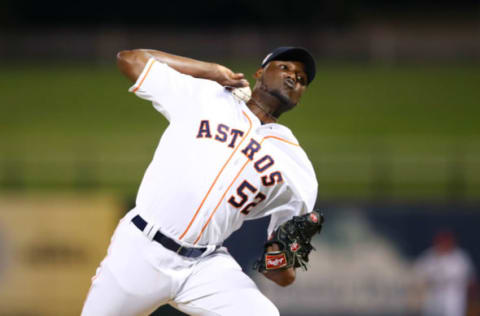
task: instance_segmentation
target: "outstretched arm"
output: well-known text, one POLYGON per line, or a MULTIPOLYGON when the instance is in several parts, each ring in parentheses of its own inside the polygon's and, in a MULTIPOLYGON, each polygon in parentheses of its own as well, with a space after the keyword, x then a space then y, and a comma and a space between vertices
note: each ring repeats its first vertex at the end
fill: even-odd
POLYGON ((193 77, 207 79, 215 81, 224 86, 239 87, 243 87, 248 86, 248 82, 242 73, 235 73, 226 67, 215 63, 205 62, 185 57, 175 55, 156 50, 146 49, 135 49, 131 50, 120 51, 117 55, 117 65, 121 72, 131 81, 135 82, 143 70, 149 59, 153 57, 159 61, 164 63, 181 73, 193 76, 193 77))

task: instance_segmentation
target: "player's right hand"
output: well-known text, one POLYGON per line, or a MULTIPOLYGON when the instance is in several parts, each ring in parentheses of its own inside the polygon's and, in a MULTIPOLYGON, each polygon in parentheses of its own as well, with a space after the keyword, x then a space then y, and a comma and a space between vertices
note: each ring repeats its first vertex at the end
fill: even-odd
POLYGON ((250 86, 245 77, 243 73, 236 73, 224 66, 218 64, 214 64, 214 67, 212 76, 215 81, 224 86, 237 88, 250 86))

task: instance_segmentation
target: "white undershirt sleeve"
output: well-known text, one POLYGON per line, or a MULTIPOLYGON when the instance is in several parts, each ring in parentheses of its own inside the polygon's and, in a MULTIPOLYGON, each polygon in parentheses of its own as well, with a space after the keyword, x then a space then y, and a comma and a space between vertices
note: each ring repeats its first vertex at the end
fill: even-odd
MULTIPOLYGON (((317 195, 318 185, 313 167, 303 150, 299 149, 288 151, 292 154, 292 158, 285 162, 286 169, 283 172, 284 179, 288 189, 283 191, 282 195, 285 200, 283 204, 276 206, 271 212, 271 217, 268 229, 268 236, 282 224, 293 217, 305 214, 312 211, 314 207, 317 195)), ((286 150, 291 147, 285 146, 286 150)))
POLYGON ((289 220, 294 216, 297 216, 308 213, 307 205, 299 201, 293 201, 280 207, 272 214, 267 231, 268 237, 282 224, 289 220))

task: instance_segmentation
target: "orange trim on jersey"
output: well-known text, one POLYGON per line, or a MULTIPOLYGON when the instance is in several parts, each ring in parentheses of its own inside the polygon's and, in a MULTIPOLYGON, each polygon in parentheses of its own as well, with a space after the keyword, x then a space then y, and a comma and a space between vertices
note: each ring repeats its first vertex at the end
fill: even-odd
POLYGON ((153 60, 147 70, 145 74, 141 80, 136 88, 134 88, 132 92, 134 92, 134 93, 138 91, 141 86, 149 73, 152 67, 155 62, 155 60, 153 60))
POLYGON ((237 179, 247 165, 250 161, 251 160, 247 160, 244 164, 231 183, 225 191, 221 197, 219 201, 214 209, 211 214, 207 221, 202 228, 202 229, 196 240, 194 241, 194 245, 198 244, 197 243, 200 239, 204 231, 208 225, 214 214, 215 214, 219 207, 225 196, 237 179))
POLYGON ((188 231, 195 220, 199 212, 211 191, 215 185, 218 179, 238 149, 249 134, 252 128, 252 121, 244 111, 241 112, 247 117, 247 118, 249 122, 249 128, 247 132, 238 145, 233 151, 219 172, 210 187, 200 204, 197 209, 195 213, 184 232, 182 234, 179 238, 179 240, 183 239, 188 231))
MULTIPOLYGON (((225 191, 221 197, 215 208, 205 224, 204 225, 199 235, 196 240, 195 239, 194 245, 198 242, 213 216, 216 212, 217 210, 224 198, 227 193, 233 185, 239 176, 243 171, 247 165, 247 164, 252 161, 248 159, 247 160, 237 174, 231 183, 225 191)), ((262 144, 265 138, 264 137, 260 143, 260 145, 262 144)))
MULTIPOLYGON (((252 160, 247 160, 228 187, 223 194, 220 199, 207 221, 202 228, 201 232, 200 233, 194 242, 194 245, 196 245, 200 239, 203 233, 207 227, 209 223, 218 209, 221 203, 225 197, 227 193, 236 181, 247 165, 252 160)), ((275 136, 266 136, 260 141, 260 145, 262 145, 265 139, 269 138, 273 138, 287 143, 292 145, 299 146, 301 145, 294 143, 282 138, 275 136)))
POLYGON ((275 136, 265 136, 262 141, 265 139, 269 138, 273 138, 284 142, 295 146, 300 146, 299 144, 295 143, 279 137, 275 136))

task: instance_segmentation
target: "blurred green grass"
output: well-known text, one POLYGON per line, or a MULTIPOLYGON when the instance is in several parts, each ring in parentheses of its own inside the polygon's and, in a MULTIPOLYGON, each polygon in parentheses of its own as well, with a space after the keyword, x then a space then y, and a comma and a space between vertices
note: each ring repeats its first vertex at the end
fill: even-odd
MULTIPOLYGON (((319 64, 316 80, 309 88, 298 109, 284 115, 279 121, 292 129, 314 164, 320 186, 319 197, 326 199, 445 199, 456 198, 474 200, 480 199, 480 88, 480 65, 409 65, 391 66, 361 63, 357 64, 319 64)), ((146 102, 127 92, 130 83, 113 67, 88 64, 52 64, 2 65, 0 79, 1 94, 0 117, 0 182, 4 188, 70 188, 91 187, 107 189, 115 188, 134 194, 167 121, 146 102)), ((243 63, 232 66, 234 70, 250 74, 255 70, 254 64, 243 63)))

